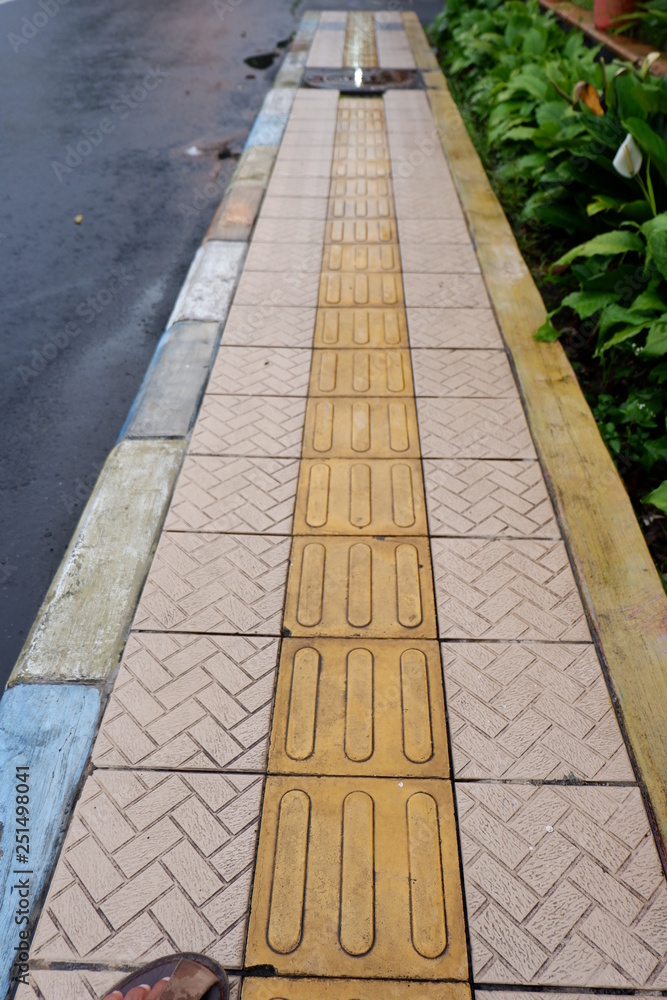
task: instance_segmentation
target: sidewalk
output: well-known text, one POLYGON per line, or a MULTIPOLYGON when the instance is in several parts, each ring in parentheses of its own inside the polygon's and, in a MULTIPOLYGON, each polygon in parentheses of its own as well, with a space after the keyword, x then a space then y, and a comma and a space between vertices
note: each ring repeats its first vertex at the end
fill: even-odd
MULTIPOLYGON (((19 986, 17 1000, 99 1000, 122 973, 162 954, 185 950, 207 953, 231 970, 235 998, 258 1000, 439 998, 515 1000, 527 989, 667 991, 667 888, 640 790, 611 700, 508 356, 434 118, 432 100, 420 85, 363 98, 300 86, 274 112, 287 123, 264 120, 262 146, 280 146, 247 252, 240 236, 213 226, 171 319, 206 324, 220 317, 221 297, 234 298, 167 517, 31 948, 30 986, 19 986)), ((422 68, 426 41, 411 16, 330 13, 314 16, 306 68, 422 68)))

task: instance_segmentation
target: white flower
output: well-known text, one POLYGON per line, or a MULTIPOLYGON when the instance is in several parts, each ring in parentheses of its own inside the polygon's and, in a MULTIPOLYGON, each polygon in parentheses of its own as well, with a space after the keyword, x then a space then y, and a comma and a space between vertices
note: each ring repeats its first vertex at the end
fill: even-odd
POLYGON ((616 171, 622 176, 626 178, 630 178, 638 174, 642 164, 642 154, 640 149, 632 136, 628 134, 616 153, 613 161, 613 165, 616 171))

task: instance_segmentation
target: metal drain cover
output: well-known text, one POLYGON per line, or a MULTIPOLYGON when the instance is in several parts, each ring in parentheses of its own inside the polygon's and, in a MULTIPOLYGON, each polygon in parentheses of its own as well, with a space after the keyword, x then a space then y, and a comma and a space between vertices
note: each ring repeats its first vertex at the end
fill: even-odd
POLYGON ((424 85, 419 71, 411 69, 399 70, 376 68, 359 68, 318 68, 306 70, 303 81, 303 87, 318 89, 335 89, 349 95, 354 94, 359 95, 380 94, 389 89, 423 89, 424 85))

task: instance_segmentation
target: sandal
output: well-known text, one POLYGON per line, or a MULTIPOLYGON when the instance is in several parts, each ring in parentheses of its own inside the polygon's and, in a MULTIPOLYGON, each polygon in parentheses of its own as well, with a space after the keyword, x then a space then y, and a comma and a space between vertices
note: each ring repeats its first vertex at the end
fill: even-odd
POLYGON ((148 965, 138 972, 133 972, 111 989, 109 993, 120 991, 124 996, 130 989, 143 985, 155 986, 161 979, 170 978, 161 996, 161 1000, 229 1000, 229 987, 225 971, 207 956, 188 953, 163 957, 148 965))

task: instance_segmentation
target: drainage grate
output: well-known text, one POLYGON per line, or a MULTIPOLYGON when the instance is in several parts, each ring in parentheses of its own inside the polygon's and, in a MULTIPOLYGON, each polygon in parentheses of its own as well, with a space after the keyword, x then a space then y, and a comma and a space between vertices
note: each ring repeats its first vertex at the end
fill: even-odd
POLYGON ((420 72, 412 69, 398 70, 391 69, 351 67, 353 68, 310 69, 305 72, 303 82, 304 87, 318 89, 336 89, 347 95, 360 95, 381 94, 390 89, 423 89, 424 85, 420 72))

